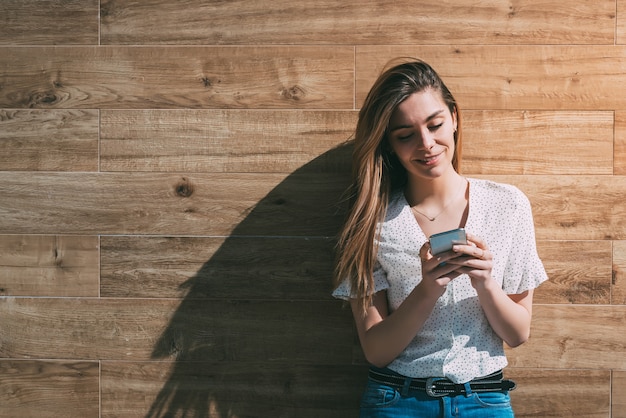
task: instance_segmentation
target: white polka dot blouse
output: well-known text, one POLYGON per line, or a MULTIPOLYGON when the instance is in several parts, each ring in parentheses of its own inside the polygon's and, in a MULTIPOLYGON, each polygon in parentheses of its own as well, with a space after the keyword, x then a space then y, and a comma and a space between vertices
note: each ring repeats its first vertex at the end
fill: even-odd
MULTIPOLYGON (((452 281, 438 301, 430 316, 420 331, 402 353, 387 368, 409 377, 446 377, 457 383, 462 383, 504 368, 507 364, 502 341, 491 328, 483 312, 476 293, 467 275, 462 275, 452 281)), ((492 277, 500 283, 504 291, 509 294, 518 294, 537 287, 548 278, 536 250, 534 226, 530 203, 526 196, 516 187, 487 180, 469 178, 469 212, 465 229, 485 241, 493 255, 492 277)), ((381 226, 379 247, 374 275, 376 292, 386 290, 390 312, 394 311, 422 279, 419 249, 428 241, 415 218, 403 193, 400 191, 392 194, 385 219, 381 226)), ((345 280, 333 293, 334 297, 347 300, 351 297, 350 284, 345 280)))

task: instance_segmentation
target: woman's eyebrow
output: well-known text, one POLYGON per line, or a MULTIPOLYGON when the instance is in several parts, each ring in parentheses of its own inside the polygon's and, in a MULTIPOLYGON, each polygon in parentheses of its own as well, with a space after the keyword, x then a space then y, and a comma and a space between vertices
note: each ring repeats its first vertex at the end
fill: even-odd
MULTIPOLYGON (((443 109, 439 109, 441 110, 436 111, 426 118, 425 122, 428 122, 435 118, 445 110, 443 109)), ((414 126, 412 125, 400 125, 390 128, 390 132, 392 132, 401 129, 410 128, 414 126)))

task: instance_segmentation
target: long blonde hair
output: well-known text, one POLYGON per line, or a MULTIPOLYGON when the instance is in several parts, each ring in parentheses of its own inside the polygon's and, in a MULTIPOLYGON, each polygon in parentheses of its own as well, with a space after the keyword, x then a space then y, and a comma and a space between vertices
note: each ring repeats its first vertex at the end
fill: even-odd
POLYGON ((379 225, 385 218, 389 197, 393 191, 404 186, 407 180, 406 171, 391 150, 387 138, 388 125, 392 114, 399 104, 415 93, 430 89, 440 93, 451 114, 456 114, 458 126, 454 135, 455 149, 452 163, 455 170, 459 169, 461 150, 461 123, 459 111, 456 101, 439 76, 429 64, 417 59, 402 59, 403 62, 383 71, 370 90, 359 113, 354 139, 354 148, 352 160, 352 186, 350 192, 352 201, 350 210, 337 244, 337 261, 335 269, 335 287, 345 280, 349 280, 352 296, 357 300, 360 310, 364 313, 366 308, 371 305, 374 292, 373 272, 376 260, 379 225))

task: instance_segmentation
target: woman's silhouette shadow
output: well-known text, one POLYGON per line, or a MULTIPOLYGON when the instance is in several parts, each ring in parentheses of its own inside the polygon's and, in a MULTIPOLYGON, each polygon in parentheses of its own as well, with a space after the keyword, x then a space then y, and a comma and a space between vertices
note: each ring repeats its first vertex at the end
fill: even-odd
POLYGON ((345 192, 349 183, 351 146, 347 143, 325 153, 292 173, 255 206, 197 273, 184 284, 186 295, 153 349, 152 359, 174 358, 168 378, 145 417, 345 417, 356 416, 366 370, 358 346, 350 312, 330 296, 335 240, 346 210, 345 192))

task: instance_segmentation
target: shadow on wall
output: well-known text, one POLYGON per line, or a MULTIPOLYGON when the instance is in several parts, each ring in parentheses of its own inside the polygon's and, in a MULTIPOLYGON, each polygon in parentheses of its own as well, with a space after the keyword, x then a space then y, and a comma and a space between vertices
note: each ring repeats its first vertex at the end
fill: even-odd
POLYGON ((345 144, 327 152, 294 172, 271 191, 233 231, 198 272, 184 284, 187 293, 153 350, 152 359, 175 358, 167 380, 160 390, 146 417, 342 417, 357 416, 359 399, 365 379, 366 368, 355 351, 357 339, 349 310, 330 296, 335 238, 345 214, 345 193, 349 180, 351 145, 345 144))

